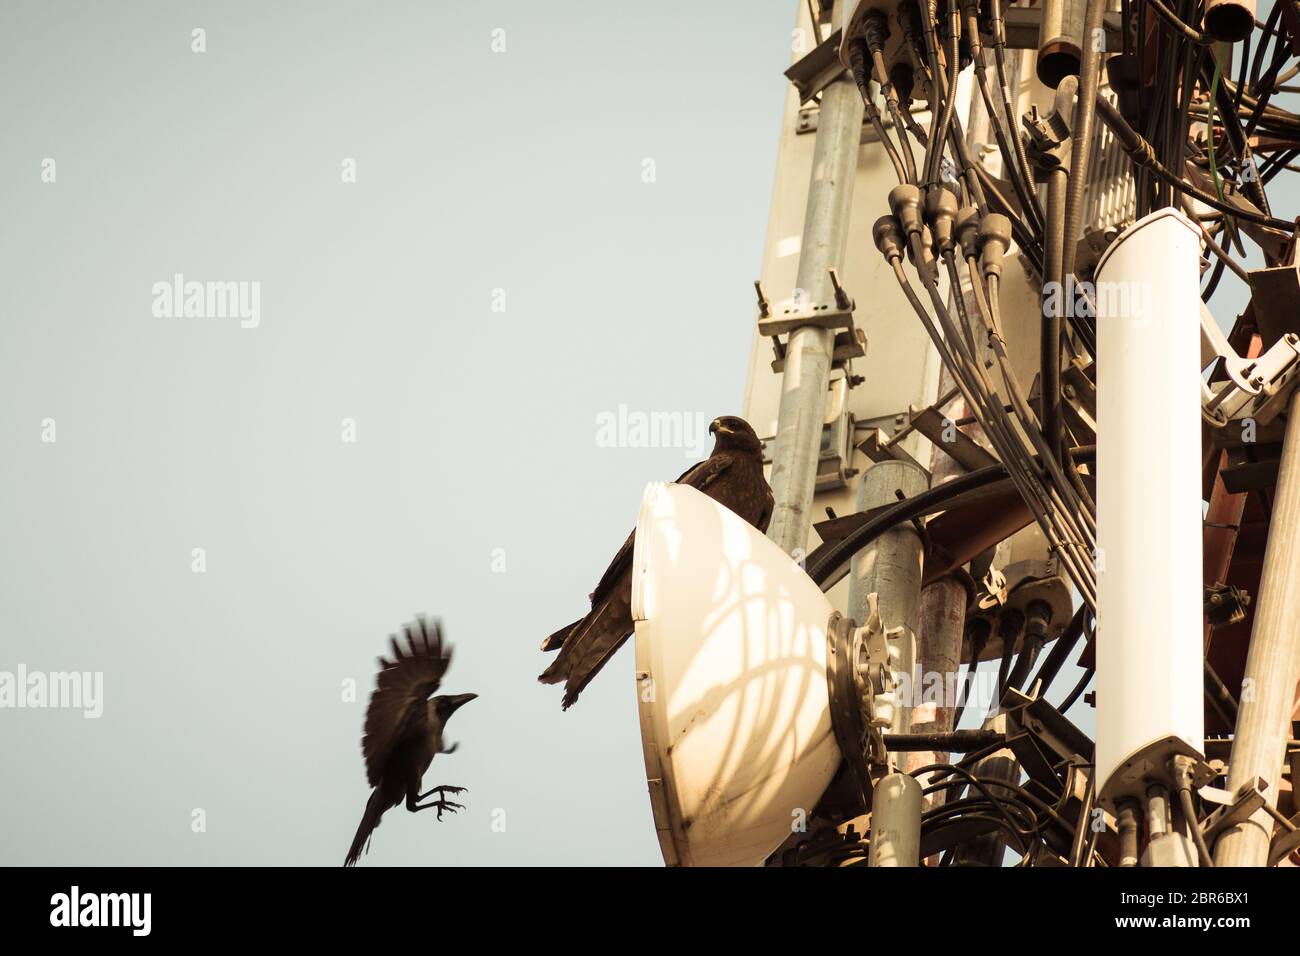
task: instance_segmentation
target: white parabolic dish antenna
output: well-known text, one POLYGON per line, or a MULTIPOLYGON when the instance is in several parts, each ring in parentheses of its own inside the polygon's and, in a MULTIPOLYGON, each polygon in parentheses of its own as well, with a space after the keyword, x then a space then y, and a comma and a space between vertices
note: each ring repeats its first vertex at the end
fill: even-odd
POLYGON ((668 865, 713 866, 758 865, 791 834, 793 824, 812 813, 841 761, 829 717, 826 669, 826 628, 833 609, 816 584, 782 550, 737 515, 691 487, 675 484, 650 484, 644 494, 636 528, 632 589, 640 724, 652 809, 663 855, 668 865))

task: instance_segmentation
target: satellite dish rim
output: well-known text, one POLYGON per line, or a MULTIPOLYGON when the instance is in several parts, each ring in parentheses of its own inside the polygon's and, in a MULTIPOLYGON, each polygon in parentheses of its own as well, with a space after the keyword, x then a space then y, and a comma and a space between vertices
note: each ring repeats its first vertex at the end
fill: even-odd
MULTIPOLYGON (((770 751, 741 792, 754 793, 753 784, 787 790, 793 785, 821 796, 842 760, 831 722, 829 688, 825 675, 826 632, 835 608, 791 557, 750 524, 708 496, 688 486, 652 482, 643 493, 634 540, 632 594, 638 721, 652 814, 663 858, 668 866, 758 865, 780 845, 780 832, 789 826, 784 805, 776 814, 771 798, 756 811, 729 809, 727 800, 711 809, 699 805, 701 752, 695 742, 720 712, 715 701, 680 701, 676 718, 668 705, 679 695, 683 661, 700 661, 699 654, 716 654, 717 631, 700 586, 709 576, 708 535, 721 533, 718 568, 730 567, 735 581, 742 566, 752 566, 766 576, 766 587, 789 613, 767 613, 761 627, 779 627, 757 645, 766 649, 798 638, 787 626, 814 628, 795 668, 817 666, 823 673, 802 692, 814 694, 814 704, 796 704, 780 720, 792 738, 802 742, 793 758, 786 747, 770 751), (709 823, 702 831, 692 828, 682 799, 692 806, 690 814, 706 813, 709 823), (687 710, 694 716, 683 726, 680 716, 687 710), (663 569, 653 566, 657 558, 669 562, 663 569), (726 821, 719 832, 717 810, 726 821), (722 524, 721 532, 710 525, 714 518, 722 524), (694 614, 701 614, 697 630, 694 614)), ((752 712, 745 717, 745 729, 756 741, 769 740, 771 724, 752 726, 752 712)), ((727 627, 745 627, 745 615, 726 614, 727 627)), ((742 693, 743 679, 730 678, 736 693, 742 693)), ((786 680, 801 680, 792 670, 786 680)), ((750 664, 761 670, 762 660, 750 664)))

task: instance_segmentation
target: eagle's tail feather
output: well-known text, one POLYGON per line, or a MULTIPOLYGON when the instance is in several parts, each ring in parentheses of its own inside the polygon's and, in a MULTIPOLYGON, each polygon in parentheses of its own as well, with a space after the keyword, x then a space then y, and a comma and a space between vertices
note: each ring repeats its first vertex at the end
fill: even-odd
POLYGON ((621 647, 625 636, 597 651, 593 661, 591 653, 576 667, 571 667, 567 678, 565 690, 562 700, 562 710, 566 710, 575 703, 580 693, 601 669, 611 656, 621 647))
POLYGON ((616 588, 601 604, 573 626, 564 642, 558 657, 539 677, 540 682, 550 684, 564 682, 566 686, 562 706, 566 710, 575 702, 579 694, 633 630, 628 601, 622 594, 622 588, 616 588))
POLYGON ((575 622, 557 634, 563 635, 557 645, 560 653, 538 677, 539 682, 546 684, 555 684, 567 680, 575 651, 579 646, 585 634, 599 615, 594 611, 587 616, 575 622))
POLYGON ((569 634, 584 622, 585 618, 580 618, 558 630, 549 636, 542 642, 541 649, 545 652, 554 651, 560 649, 565 642, 569 634))

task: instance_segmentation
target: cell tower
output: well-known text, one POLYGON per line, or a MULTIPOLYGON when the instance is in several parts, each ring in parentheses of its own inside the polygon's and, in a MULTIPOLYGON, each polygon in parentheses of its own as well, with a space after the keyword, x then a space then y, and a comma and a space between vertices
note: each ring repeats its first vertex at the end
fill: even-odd
POLYGON ((1297 685, 1300 681, 1300 414, 1300 291, 1295 220, 1271 206, 1267 187, 1300 157, 1300 114, 1286 108, 1300 64, 1300 7, 1278 2, 1260 23, 1246 0, 1047 0, 1023 7, 998 0, 800 0, 757 305, 745 416, 765 439, 776 508, 766 538, 690 488, 651 486, 638 520, 633 601, 646 770, 663 854, 670 864, 1151 866, 1296 865, 1300 838, 1297 685))

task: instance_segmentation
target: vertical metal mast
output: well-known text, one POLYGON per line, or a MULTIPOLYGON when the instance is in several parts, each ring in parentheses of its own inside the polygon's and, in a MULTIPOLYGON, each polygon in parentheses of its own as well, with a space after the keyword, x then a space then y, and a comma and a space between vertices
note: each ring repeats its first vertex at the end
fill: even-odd
MULTIPOLYGON (((784 369, 771 476, 775 505, 768 536, 788 553, 803 552, 809 534, 835 331, 807 325, 790 332, 784 369)), ((834 300, 828 270, 842 268, 848 233, 851 203, 864 113, 863 101, 852 79, 844 75, 823 90, 796 280, 796 297, 809 304, 834 300)))
MULTIPOLYGON (((1300 389, 1291 397, 1260 587, 1259 599, 1244 672, 1243 688, 1229 767, 1228 785, 1231 792, 1262 777, 1267 786, 1265 797, 1276 800, 1300 665, 1300 550, 1295 545, 1300 526, 1300 389)), ((1267 866, 1273 823, 1266 811, 1262 811, 1225 833, 1215 845, 1216 866, 1267 866)))

